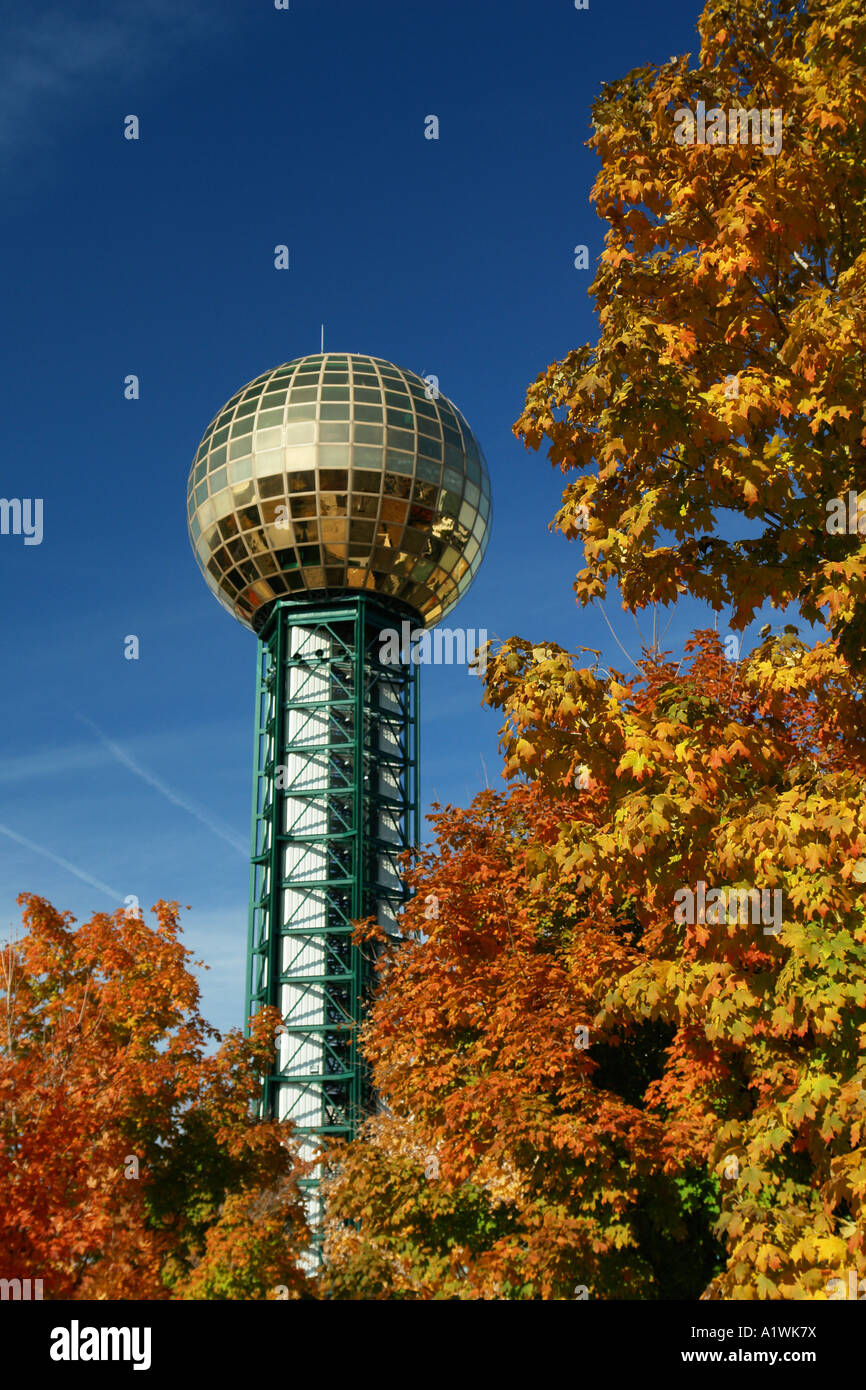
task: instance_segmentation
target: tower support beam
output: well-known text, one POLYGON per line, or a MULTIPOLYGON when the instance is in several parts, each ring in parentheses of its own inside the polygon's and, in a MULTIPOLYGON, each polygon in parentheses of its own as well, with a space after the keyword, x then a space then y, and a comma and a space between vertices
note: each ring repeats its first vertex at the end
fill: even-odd
MULTIPOLYGON (((247 962, 247 1018, 267 1004, 278 1007, 283 1021, 275 1042, 274 1065, 263 1086, 263 1114, 292 1121, 302 1138, 302 1156, 310 1159, 327 1136, 353 1137, 372 1103, 369 1080, 358 1049, 358 1034, 374 976, 371 952, 352 943, 352 920, 372 915, 394 933, 405 896, 398 857, 418 841, 418 736, 417 671, 411 663, 392 665, 381 662, 382 629, 396 627, 404 615, 374 596, 359 592, 332 601, 279 601, 259 635, 253 798, 250 909, 247 962)), ((308 1181, 310 1219, 317 1225, 319 1168, 308 1181)))

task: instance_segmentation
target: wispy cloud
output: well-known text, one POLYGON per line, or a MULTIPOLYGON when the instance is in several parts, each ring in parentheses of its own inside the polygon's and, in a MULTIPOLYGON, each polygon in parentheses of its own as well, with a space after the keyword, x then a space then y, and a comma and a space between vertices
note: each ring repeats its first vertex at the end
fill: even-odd
POLYGON ((105 750, 92 744, 80 744, 62 748, 54 747, 35 751, 31 754, 0 759, 0 785, 37 782, 44 777, 65 777, 73 773, 83 773, 105 766, 108 760, 105 750))
POLYGON ((186 812, 245 858, 249 852, 249 846, 189 798, 177 792, 158 777, 140 764, 120 745, 106 735, 92 720, 77 714, 78 719, 92 730, 101 743, 119 763, 159 793, 172 804, 186 812))
POLYGON ((125 896, 61 856, 55 854, 43 846, 21 835, 0 823, 0 833, 16 843, 56 864, 87 884, 95 888, 119 902, 125 902, 125 896))
POLYGON ((215 7, 194 3, 178 4, 176 0, 139 0, 127 5, 88 0, 87 3, 25 7, 14 21, 4 17, 2 77, 0 81, 0 152, 5 156, 21 152, 43 138, 57 107, 64 107, 64 125, 69 121, 71 103, 81 105, 92 93, 101 75, 115 76, 118 71, 131 79, 156 62, 161 65, 194 37, 223 28, 221 20, 213 14, 215 7))
MULTIPOLYGON (((47 777, 69 779, 72 775, 100 771, 114 760, 114 755, 102 744, 89 739, 80 742, 45 745, 39 748, 27 748, 26 752, 0 757, 0 787, 17 783, 36 783, 47 777)), ((170 764, 180 756, 188 754, 193 743, 203 749, 221 741, 238 736, 238 723, 229 719, 205 723, 197 720, 194 727, 178 726, 155 728, 135 741, 139 755, 170 764)), ((16 712, 10 703, 9 722, 16 712)), ((4 711, 0 711, 1 724, 4 711)))

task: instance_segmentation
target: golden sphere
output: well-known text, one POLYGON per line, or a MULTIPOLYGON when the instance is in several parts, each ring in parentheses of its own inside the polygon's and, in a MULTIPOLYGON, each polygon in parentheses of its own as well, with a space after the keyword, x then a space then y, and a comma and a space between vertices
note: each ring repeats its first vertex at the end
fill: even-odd
POLYGON ((428 627, 440 621, 465 593, 478 570, 487 544, 491 517, 489 476, 482 451, 461 412, 439 390, 434 377, 423 378, 380 359, 354 354, 327 353, 298 358, 261 375, 237 392, 210 422, 195 456, 188 480, 188 517, 192 546, 207 583, 221 603, 246 627, 259 631, 274 601, 368 590, 406 606, 428 627))

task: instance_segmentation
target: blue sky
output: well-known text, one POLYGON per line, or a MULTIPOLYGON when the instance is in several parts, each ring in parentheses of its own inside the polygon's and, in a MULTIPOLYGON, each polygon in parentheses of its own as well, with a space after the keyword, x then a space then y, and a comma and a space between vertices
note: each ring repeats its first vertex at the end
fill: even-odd
MULTIPOLYGON (((565 0, 448 0, 427 7, 396 0, 293 0, 287 12, 260 1, 108 3, 44 4, 5 21, 0 140, 4 352, 1 495, 44 500, 43 544, 0 535, 3 592, 0 733, 0 910, 14 922, 18 891, 36 891, 81 919, 135 894, 147 909, 159 896, 188 904, 186 940, 211 968, 203 978, 204 1013, 220 1028, 242 1023, 255 640, 221 609, 203 584, 186 536, 185 489, 188 469, 204 427, 234 390, 269 367, 318 348, 322 322, 328 350, 368 352, 437 378, 479 436, 491 470, 495 522, 485 564, 450 624, 603 649, 602 663, 627 668, 599 613, 576 608, 571 587, 581 551, 548 532, 562 478, 511 436, 528 383, 553 360, 597 334, 586 290, 592 275, 573 269, 573 246, 587 243, 594 264, 605 231, 588 200, 597 162, 586 148, 591 101, 604 83, 646 62, 697 49, 697 4, 591 0, 588 12, 565 0), (291 270, 274 270, 273 247, 290 246, 291 270), (126 374, 140 376, 141 400, 124 400, 126 374), (140 141, 123 139, 125 115, 140 117, 140 141), (123 659, 126 635, 139 636, 140 660, 123 659), (424 139, 426 115, 439 116, 440 140, 424 139)), ((485 782, 499 786, 498 715, 480 708, 478 680, 447 666, 422 672, 423 797, 464 804, 485 782)), ((677 651, 706 611, 687 603, 677 610, 664 644, 677 651)), ((611 598, 606 610, 633 656, 641 645, 633 621, 611 598)))

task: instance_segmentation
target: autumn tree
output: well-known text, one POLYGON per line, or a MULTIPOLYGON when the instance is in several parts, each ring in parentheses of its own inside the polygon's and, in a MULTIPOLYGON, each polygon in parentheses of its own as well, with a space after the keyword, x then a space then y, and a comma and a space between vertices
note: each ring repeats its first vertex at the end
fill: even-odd
POLYGON ((597 1023, 606 1028, 657 1018, 675 1029, 662 1075, 645 1092, 649 1109, 665 1117, 664 1165, 698 1153, 721 1184, 722 1213, 716 1230, 726 1244, 727 1262, 706 1297, 825 1297, 829 1279, 866 1270, 861 1216, 866 1177, 863 1129, 866 1113, 866 933, 863 883, 866 879, 866 722, 862 684, 831 642, 809 649, 793 630, 765 641, 741 666, 725 662, 715 634, 701 635, 686 685, 665 662, 648 663, 644 691, 609 685, 602 721, 580 695, 587 678, 556 652, 537 654, 525 643, 508 644, 491 674, 490 698, 506 712, 509 766, 543 782, 569 776, 577 760, 608 791, 609 825, 589 835, 578 816, 563 824, 542 872, 576 872, 578 889, 633 897, 647 960, 609 983, 597 1023), (699 883, 772 895, 773 914, 723 903, 685 920, 672 908, 682 887, 699 883))
POLYGON ((503 711, 506 771, 518 780, 504 797, 485 792, 467 812, 450 809, 437 816, 437 844, 417 862, 405 941, 389 953, 365 1046, 387 1109, 343 1155, 332 1185, 328 1250, 330 1287, 338 1297, 478 1298, 659 1297, 826 1298, 830 1278, 866 1273, 861 1214, 866 1177, 862 1131, 866 1117, 866 929, 862 884, 866 876, 866 735, 860 686, 832 646, 810 652, 792 632, 768 641, 739 667, 725 661, 717 638, 708 632, 696 641, 687 671, 650 659, 636 683, 604 679, 560 648, 508 641, 488 669, 488 699, 503 711), (702 881, 726 892, 747 885, 779 894, 779 917, 718 906, 677 919, 677 892, 702 881))
POLYGON ((434 815, 437 846, 421 855, 411 877, 417 892, 404 917, 410 939, 386 952, 382 988, 371 1015, 365 1050, 389 1112, 371 1121, 360 1141, 344 1150, 329 1194, 328 1287, 338 1298, 472 1298, 674 1297, 701 1292, 720 1255, 708 1227, 715 1208, 715 1187, 685 1159, 676 1173, 664 1173, 658 1160, 664 1125, 640 1106, 645 1084, 659 1073, 668 1031, 654 1022, 634 1026, 629 1051, 616 1052, 595 1029, 598 982, 619 974, 640 958, 631 941, 632 914, 626 901, 598 916, 575 898, 568 874, 540 895, 535 886, 536 856, 556 841, 557 826, 572 806, 570 790, 516 787, 507 796, 485 791, 466 812, 450 807, 434 815), (691 1254, 685 1270, 674 1255, 686 1246, 691 1254))
POLYGON ((861 664, 866 635, 866 495, 859 527, 856 497, 866 491, 866 368, 866 241, 866 12, 859 0, 709 0, 700 19, 701 53, 638 69, 607 85, 593 107, 593 146, 602 162, 592 195, 608 233, 591 292, 600 325, 598 342, 572 350, 533 383, 516 430, 530 448, 546 444, 551 461, 570 476, 554 526, 568 537, 583 537, 585 558, 575 586, 580 603, 591 602, 615 580, 629 609, 672 602, 684 590, 719 609, 731 604, 733 630, 744 629, 762 603, 796 604, 807 621, 828 621, 850 661, 861 664), (759 136, 749 112, 782 142, 759 136), (704 142, 696 122, 704 114, 704 142))
POLYGON ((256 1017, 249 1040, 232 1031, 222 1038, 199 1014, 199 986, 189 967, 191 952, 181 944, 177 904, 159 902, 152 927, 137 910, 95 915, 81 926, 36 895, 23 894, 23 932, 0 955, 0 1148, 4 1176, 0 1188, 0 1276, 43 1279, 44 1298, 114 1299, 298 1297, 306 1290, 297 1256, 308 1245, 294 1155, 283 1126, 256 1122, 251 1111, 274 1046, 275 1010, 256 1017))

